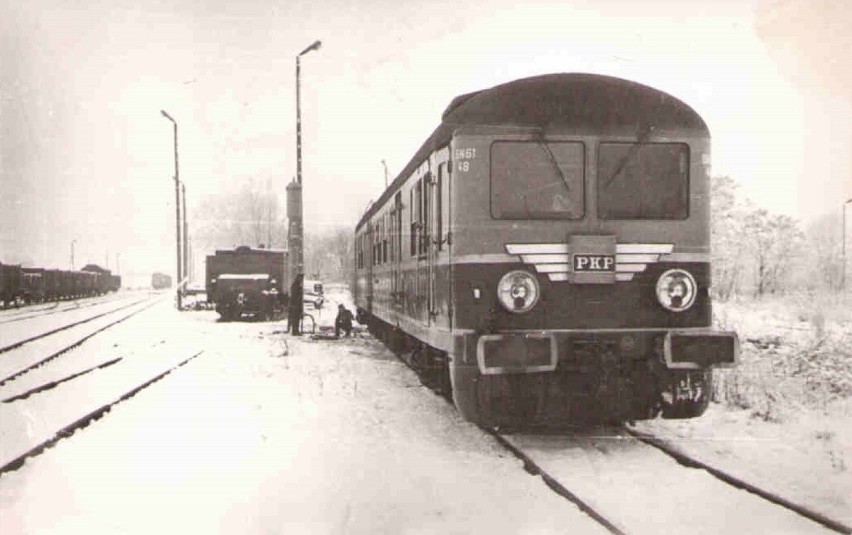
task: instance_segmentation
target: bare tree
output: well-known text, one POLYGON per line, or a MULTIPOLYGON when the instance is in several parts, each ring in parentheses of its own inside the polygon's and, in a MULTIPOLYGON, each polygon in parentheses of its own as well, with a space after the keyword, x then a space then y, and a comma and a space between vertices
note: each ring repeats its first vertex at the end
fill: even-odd
POLYGON ((746 215, 743 228, 744 236, 749 242, 751 246, 751 256, 755 270, 755 296, 760 297, 767 293, 775 293, 782 289, 781 285, 784 277, 789 272, 794 255, 797 251, 803 236, 796 221, 791 217, 784 215, 771 214, 765 209, 751 209, 746 215))
POLYGON ((309 277, 331 282, 348 282, 354 266, 353 258, 354 238, 354 233, 351 228, 343 227, 334 227, 318 232, 309 232, 305 238, 305 264, 306 272, 309 277))
POLYGON ((744 219, 744 211, 737 198, 738 184, 729 176, 712 177, 711 184, 711 196, 712 222, 711 229, 713 280, 713 287, 716 297, 722 300, 727 300, 737 293, 742 279, 744 263, 744 250, 745 244, 742 238, 744 219))
POLYGON ((808 254, 804 260, 805 267, 810 275, 809 280, 805 283, 812 289, 821 289, 840 290, 842 285, 843 258, 842 249, 841 215, 836 212, 819 217, 808 226, 805 234, 808 247, 808 254))
POLYGON ((279 215, 282 211, 278 196, 271 190, 267 181, 265 191, 258 181, 251 179, 243 182, 238 192, 209 195, 202 200, 193 220, 196 227, 195 238, 201 246, 210 249, 218 247, 230 247, 238 245, 258 246, 262 244, 268 247, 284 248, 286 243, 286 224, 283 217, 279 215))

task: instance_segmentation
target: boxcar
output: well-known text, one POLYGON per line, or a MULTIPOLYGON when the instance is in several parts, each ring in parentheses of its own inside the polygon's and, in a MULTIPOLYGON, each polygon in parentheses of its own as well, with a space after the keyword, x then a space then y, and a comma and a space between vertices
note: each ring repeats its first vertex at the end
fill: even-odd
POLYGON ((160 273, 153 273, 152 276, 152 280, 151 285, 153 289, 164 289, 172 287, 172 280, 171 276, 166 274, 160 273))
POLYGON ((11 305, 18 305, 23 283, 23 273, 20 265, 0 264, 0 300, 4 308, 11 305))
POLYGON ((244 245, 231 250, 218 250, 206 257, 206 290, 208 302, 214 304, 217 312, 226 320, 236 319, 244 314, 255 315, 271 318, 273 314, 282 310, 286 303, 286 298, 289 292, 287 261, 286 252, 279 250, 252 248, 244 245))
POLYGON ((41 302, 45 300, 46 291, 44 273, 46 269, 40 268, 22 268, 23 280, 22 293, 22 297, 28 304, 41 302))

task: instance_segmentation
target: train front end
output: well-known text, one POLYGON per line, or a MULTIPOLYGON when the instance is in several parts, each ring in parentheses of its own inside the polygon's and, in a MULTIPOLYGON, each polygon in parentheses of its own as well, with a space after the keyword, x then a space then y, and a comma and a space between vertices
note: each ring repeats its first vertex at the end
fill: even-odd
POLYGON ((450 368, 455 403, 466 418, 490 425, 560 424, 634 420, 656 417, 688 418, 705 412, 713 389, 712 368, 735 365, 738 353, 737 334, 712 329, 710 249, 710 137, 704 122, 685 104, 661 92, 631 82, 590 75, 586 78, 540 79, 502 94, 485 95, 499 103, 467 101, 457 112, 459 125, 452 138, 452 285, 454 346, 450 368))

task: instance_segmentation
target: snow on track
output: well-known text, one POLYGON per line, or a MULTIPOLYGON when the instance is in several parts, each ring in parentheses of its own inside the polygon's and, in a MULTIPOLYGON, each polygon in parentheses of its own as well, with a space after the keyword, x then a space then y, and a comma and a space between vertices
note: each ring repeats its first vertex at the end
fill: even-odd
POLYGON ((568 436, 510 435, 502 437, 521 451, 551 476, 612 522, 623 532, 656 534, 672 532, 698 534, 703 533, 766 533, 781 534, 834 533, 825 527, 754 495, 722 482, 703 470, 684 467, 662 452, 622 432, 607 430, 601 433, 590 432, 568 436))
MULTIPOLYGON (((43 337, 6 352, 0 356, 0 397, 5 397, 2 390, 23 373, 29 373, 38 368, 45 369, 44 365, 111 327, 122 322, 154 304, 153 300, 140 303, 135 303, 81 324, 60 330, 49 336, 43 337)), ((75 361, 71 358, 63 358, 63 364, 70 361, 75 361)), ((53 370, 58 368, 55 364, 45 370, 53 370)), ((14 384, 27 383, 23 380, 14 384)))
POLYGON ((164 314, 160 321, 183 331, 186 343, 203 341, 206 353, 113 409, 107 416, 0 478, 0 533, 154 533, 467 533, 485 531, 496 533, 606 533, 599 525, 524 471, 521 463, 476 427, 461 420, 449 405, 420 385, 414 374, 372 339, 366 337, 321 342, 287 336, 280 325, 264 323, 216 323, 214 313, 164 314))
POLYGON ((5 324, 0 331, 0 354, 9 351, 38 339, 96 319, 114 312, 148 300, 150 297, 133 296, 123 299, 109 302, 90 307, 84 307, 65 312, 61 314, 31 318, 11 325, 5 324))

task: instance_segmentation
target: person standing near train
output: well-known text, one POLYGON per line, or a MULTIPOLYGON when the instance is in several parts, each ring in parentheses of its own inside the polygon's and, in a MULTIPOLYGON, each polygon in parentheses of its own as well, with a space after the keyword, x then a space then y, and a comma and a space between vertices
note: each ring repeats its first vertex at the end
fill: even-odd
POLYGON ((301 335, 300 326, 303 313, 303 274, 296 274, 290 288, 290 293, 288 315, 289 328, 292 335, 301 335))

